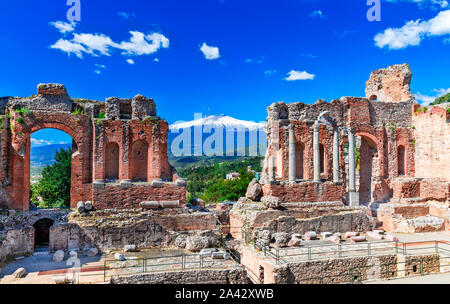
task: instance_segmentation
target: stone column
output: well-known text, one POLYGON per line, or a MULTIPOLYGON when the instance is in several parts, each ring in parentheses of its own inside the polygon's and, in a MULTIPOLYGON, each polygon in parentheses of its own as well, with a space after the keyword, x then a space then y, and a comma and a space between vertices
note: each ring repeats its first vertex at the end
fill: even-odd
POLYGON ((313 142, 313 149, 314 175, 314 180, 315 182, 319 182, 321 181, 320 176, 320 152, 319 135, 320 125, 316 123, 313 128, 314 129, 313 142))
POLYGON ((353 130, 349 128, 348 131, 348 137, 349 149, 348 153, 349 161, 349 200, 350 206, 359 206, 359 194, 356 190, 356 170, 355 147, 355 138, 353 132, 353 130))
POLYGON ((275 175, 274 157, 272 156, 270 156, 269 159, 268 170, 269 180, 270 182, 274 182, 276 180, 275 175))
POLYGON ((296 180, 296 166, 295 143, 295 139, 294 128, 291 124, 289 127, 289 182, 295 182, 296 180))
POLYGON ((339 159, 339 129, 337 125, 334 126, 333 143, 333 182, 335 183, 339 183, 340 181, 340 176, 339 159))

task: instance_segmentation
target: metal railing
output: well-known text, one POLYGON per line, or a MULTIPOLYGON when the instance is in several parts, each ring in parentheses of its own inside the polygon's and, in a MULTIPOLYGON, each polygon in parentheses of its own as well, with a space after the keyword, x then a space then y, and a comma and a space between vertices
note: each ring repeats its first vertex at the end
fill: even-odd
POLYGON ((250 244, 257 250, 264 253, 264 255, 274 258, 277 264, 288 263, 289 259, 302 260, 307 261, 340 258, 363 256, 375 256, 393 254, 402 254, 405 256, 414 254, 433 253, 441 253, 450 257, 450 243, 443 241, 413 242, 385 241, 368 242, 364 243, 342 244, 337 245, 329 244, 316 245, 296 247, 278 248, 271 247, 251 237, 248 232, 242 229, 242 238, 246 244, 250 244))
POLYGON ((418 257, 412 261, 398 261, 390 263, 384 263, 375 266, 373 265, 353 267, 342 273, 336 274, 332 274, 324 272, 320 275, 307 277, 297 278, 295 283, 302 284, 360 284, 364 282, 370 282, 386 280, 391 280, 414 277, 423 276, 432 274, 445 273, 450 272, 450 257, 436 257, 436 259, 432 259, 423 257, 418 257))
POLYGON ((218 260, 215 260, 210 256, 199 254, 182 254, 184 255, 161 256, 155 257, 131 259, 123 261, 109 260, 104 261, 103 276, 104 281, 112 277, 117 276, 139 274, 160 272, 189 270, 208 269, 222 269, 228 267, 218 260))

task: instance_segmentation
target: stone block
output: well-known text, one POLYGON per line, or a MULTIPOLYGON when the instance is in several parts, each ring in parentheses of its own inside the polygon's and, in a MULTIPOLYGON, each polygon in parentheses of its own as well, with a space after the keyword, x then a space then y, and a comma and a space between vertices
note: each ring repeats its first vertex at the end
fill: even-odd
POLYGON ((22 278, 26 276, 26 272, 25 268, 21 268, 17 269, 13 274, 13 277, 17 279, 18 278, 22 278))
POLYGON ((124 251, 127 252, 137 252, 138 250, 137 251, 137 246, 135 245, 125 245, 124 247, 124 251))
POLYGON ((350 238, 351 242, 356 243, 362 242, 366 242, 367 240, 365 236, 354 236, 356 237, 352 237, 350 238))
POLYGON ((128 189, 132 187, 132 183, 131 180, 121 180, 120 185, 121 188, 124 189, 128 189))
POLYGON ((316 240, 317 238, 317 233, 313 231, 310 231, 306 232, 304 236, 305 240, 316 240))
POLYGON ((120 253, 115 253, 114 258, 118 261, 125 261, 126 259, 124 255, 120 253))
POLYGON ((55 252, 53 256, 53 262, 60 262, 64 261, 65 253, 63 252, 65 251, 59 250, 55 252))

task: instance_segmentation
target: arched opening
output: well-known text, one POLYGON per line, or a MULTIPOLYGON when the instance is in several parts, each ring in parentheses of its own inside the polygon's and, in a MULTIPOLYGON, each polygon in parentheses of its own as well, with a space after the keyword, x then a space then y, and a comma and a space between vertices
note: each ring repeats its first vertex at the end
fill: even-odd
POLYGON ((379 174, 379 160, 377 146, 375 142, 370 138, 366 136, 362 135, 357 137, 357 141, 356 146, 358 148, 356 152, 358 174, 359 178, 359 183, 360 203, 366 203, 371 202, 374 195, 373 183, 376 178, 379 174))
POLYGON ((297 143, 296 144, 295 149, 296 163, 295 161, 296 167, 296 178, 299 179, 304 179, 304 144, 300 142, 299 142, 297 143))
POLYGON ((58 208, 70 206, 72 176, 71 172, 72 164, 72 156, 77 152, 78 148, 71 136, 60 130, 48 128, 39 130, 31 134, 25 149, 25 180, 24 180, 26 195, 30 198, 31 208, 58 208))
POLYGON ((54 221, 50 219, 46 218, 37 221, 33 226, 35 230, 35 247, 39 248, 40 247, 48 247, 49 245, 50 233, 50 227, 52 227, 54 223, 54 221))
POLYGON ((148 144, 144 141, 139 140, 133 143, 131 151, 131 177, 132 181, 137 182, 147 182, 148 164, 148 144))
POLYGON ((106 145, 105 154, 105 180, 108 182, 113 182, 118 180, 119 178, 119 146, 117 143, 111 142, 106 145))
POLYGON ((325 150, 324 145, 320 144, 320 173, 325 173, 325 150))
POLYGON ((406 170, 405 151, 405 147, 401 145, 399 145, 397 151, 397 158, 398 172, 398 176, 402 176, 406 175, 406 170))

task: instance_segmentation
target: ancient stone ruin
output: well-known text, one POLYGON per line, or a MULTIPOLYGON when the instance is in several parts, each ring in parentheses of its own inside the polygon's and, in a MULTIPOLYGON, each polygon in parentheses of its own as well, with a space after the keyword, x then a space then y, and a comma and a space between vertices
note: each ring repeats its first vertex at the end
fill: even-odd
MULTIPOLYGON (((419 267, 423 274, 439 272, 450 267, 443 264, 439 250, 450 250, 448 242, 435 241, 421 252, 407 253, 408 244, 400 242, 395 233, 405 233, 450 231, 450 104, 424 108, 417 105, 409 87, 413 75, 407 63, 372 72, 366 86, 366 97, 344 97, 328 102, 320 99, 314 104, 276 102, 267 108, 266 134, 269 142, 261 179, 250 182, 246 195, 231 207, 228 203, 218 204, 216 211, 206 208, 203 204, 185 204, 186 181, 180 178, 169 164, 167 154, 168 124, 157 116, 154 101, 138 95, 132 99, 109 98, 104 102, 69 98, 64 86, 56 84, 38 85, 38 95, 27 98, 0 98, 3 127, 0 144, 0 263, 33 253, 36 244, 44 234, 55 260, 64 259, 66 252, 71 255, 115 252, 115 260, 142 269, 135 258, 127 259, 121 251, 144 249, 187 250, 190 258, 198 258, 199 269, 184 269, 186 256, 180 261, 157 259, 171 270, 130 274, 125 266, 124 275, 113 274, 112 284, 147 283, 204 283, 204 278, 213 283, 303 283, 344 283, 369 279, 374 255, 381 266, 379 279, 416 275, 419 267), (29 211, 30 134, 42 128, 54 128, 67 132, 73 139, 71 207, 79 211, 47 210, 29 211), (205 259, 215 262, 217 257, 223 261, 219 269, 203 267, 205 259), (354 274, 348 269, 360 269, 354 274)), ((24 277, 24 269, 18 269, 16 274, 24 277)))
POLYGON ((33 132, 46 128, 54 128, 65 132, 73 138, 73 151, 71 173, 71 207, 76 209, 78 201, 91 201, 95 209, 116 208, 138 208, 142 202, 151 201, 160 204, 168 201, 181 207, 185 202, 185 181, 179 178, 175 171, 169 164, 167 154, 167 142, 168 124, 156 115, 156 106, 153 100, 138 94, 132 99, 109 98, 104 102, 70 98, 64 86, 60 84, 39 84, 37 94, 27 98, 11 97, 0 98, 0 108, 2 123, 0 161, 0 208, 23 210, 29 210, 30 166, 30 136, 33 132))
POLYGON ((310 230, 318 232, 330 231, 341 232, 353 230, 368 231, 376 227, 382 227, 388 231, 409 232, 450 230, 450 215, 449 206, 450 196, 449 113, 443 104, 425 112, 420 110, 409 88, 412 74, 408 64, 402 64, 372 72, 366 87, 366 98, 344 97, 328 103, 320 99, 314 104, 276 102, 268 107, 266 130, 269 146, 265 157, 263 173, 260 182, 250 184, 247 194, 248 203, 244 198, 230 214, 231 227, 244 227, 251 232, 262 230, 273 234, 279 232, 304 233, 310 230), (260 189, 263 193, 256 197, 260 189))

